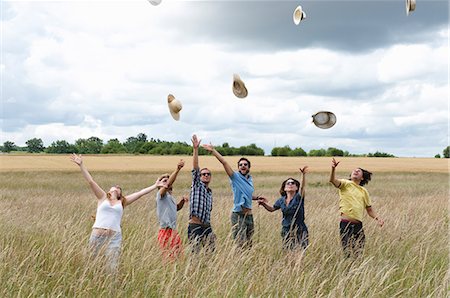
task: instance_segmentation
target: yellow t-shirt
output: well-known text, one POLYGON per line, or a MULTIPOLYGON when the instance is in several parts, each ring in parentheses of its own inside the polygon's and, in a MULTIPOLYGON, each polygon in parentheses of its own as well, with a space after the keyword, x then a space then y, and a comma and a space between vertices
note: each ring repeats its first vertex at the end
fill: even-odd
POLYGON ((366 208, 371 206, 371 202, 368 191, 363 187, 349 180, 344 179, 340 179, 339 194, 340 198, 339 203, 339 208, 340 212, 349 217, 357 220, 362 221, 363 215, 366 208))

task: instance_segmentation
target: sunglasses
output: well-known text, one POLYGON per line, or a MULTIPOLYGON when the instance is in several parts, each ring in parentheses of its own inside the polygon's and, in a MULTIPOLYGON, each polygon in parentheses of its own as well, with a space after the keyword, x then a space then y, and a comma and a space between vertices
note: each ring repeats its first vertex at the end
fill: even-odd
POLYGON ((288 181, 287 180, 286 185, 295 185, 295 182, 293 181, 288 181))
POLYGON ((201 173, 202 176, 211 176, 211 173, 208 173, 204 172, 206 173, 201 173))
POLYGON ((248 163, 241 163, 237 166, 248 166, 248 163))

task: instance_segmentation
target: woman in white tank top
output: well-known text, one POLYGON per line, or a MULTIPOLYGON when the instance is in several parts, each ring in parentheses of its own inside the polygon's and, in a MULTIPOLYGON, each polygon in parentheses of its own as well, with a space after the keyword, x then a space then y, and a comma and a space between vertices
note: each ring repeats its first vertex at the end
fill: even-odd
POLYGON ((98 202, 97 207, 96 217, 90 239, 89 243, 93 256, 97 256, 101 252, 106 257, 108 269, 112 272, 117 271, 122 239, 121 232, 121 221, 123 213, 123 209, 143 196, 164 185, 159 179, 153 185, 142 190, 124 197, 120 186, 116 185, 112 187, 107 193, 95 182, 83 163, 81 155, 72 154, 70 157, 71 161, 75 163, 79 166, 82 173, 96 197, 98 202))

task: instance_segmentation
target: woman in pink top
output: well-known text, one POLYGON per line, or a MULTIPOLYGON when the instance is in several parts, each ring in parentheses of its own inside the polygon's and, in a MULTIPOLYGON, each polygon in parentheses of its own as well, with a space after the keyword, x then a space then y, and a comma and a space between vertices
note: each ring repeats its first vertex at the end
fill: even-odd
POLYGON ((121 187, 118 185, 112 186, 107 193, 95 182, 83 163, 81 155, 72 154, 70 160, 78 165, 83 175, 97 199, 97 209, 96 216, 89 242, 90 247, 94 257, 100 253, 106 257, 108 269, 112 272, 117 272, 122 239, 121 230, 121 221, 123 213, 123 209, 143 196, 164 185, 158 179, 155 184, 130 195, 123 196, 121 187))

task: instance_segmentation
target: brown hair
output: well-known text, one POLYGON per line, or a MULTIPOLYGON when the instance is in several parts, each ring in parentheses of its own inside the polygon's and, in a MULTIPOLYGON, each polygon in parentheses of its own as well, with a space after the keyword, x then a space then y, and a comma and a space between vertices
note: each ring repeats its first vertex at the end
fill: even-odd
POLYGON ((298 193, 300 189, 300 182, 298 180, 291 177, 287 179, 282 182, 280 189, 280 191, 279 191, 282 196, 286 196, 286 191, 284 190, 285 188, 286 182, 290 180, 293 180, 298 189, 297 189, 296 193, 298 193))

